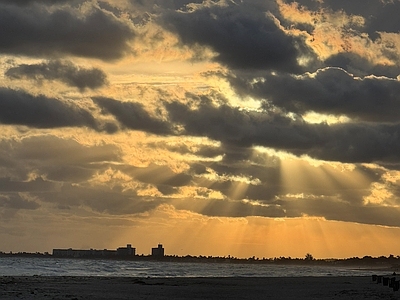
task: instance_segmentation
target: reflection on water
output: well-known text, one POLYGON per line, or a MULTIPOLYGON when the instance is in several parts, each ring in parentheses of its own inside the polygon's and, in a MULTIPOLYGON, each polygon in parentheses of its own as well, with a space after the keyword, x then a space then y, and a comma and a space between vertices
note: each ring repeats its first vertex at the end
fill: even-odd
POLYGON ((189 263, 134 261, 100 260, 72 259, 42 258, 4 257, 0 259, 0 276, 30 276, 34 275, 47 276, 105 276, 126 277, 130 276, 135 277, 269 277, 314 276, 369 276, 370 272, 366 270, 334 267, 318 266, 294 266, 257 264, 259 265, 247 264, 205 263, 189 263))

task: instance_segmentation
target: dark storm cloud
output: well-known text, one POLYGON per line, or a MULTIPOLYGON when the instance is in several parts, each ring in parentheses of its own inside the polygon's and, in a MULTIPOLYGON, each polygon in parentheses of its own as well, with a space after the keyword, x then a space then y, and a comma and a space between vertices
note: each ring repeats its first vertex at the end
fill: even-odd
POLYGON ((210 103, 200 103, 198 109, 192 109, 181 103, 174 102, 166 104, 171 121, 175 122, 183 126, 186 134, 198 136, 206 136, 210 138, 224 143, 242 147, 249 147, 255 145, 263 145, 275 148, 297 150, 310 148, 316 143, 322 143, 326 141, 323 130, 329 130, 328 126, 323 124, 319 125, 312 125, 304 123, 302 120, 294 120, 274 113, 250 111, 242 110, 225 105, 215 106, 210 103), (322 135, 317 135, 320 130, 322 135))
POLYGON ((77 127, 86 126, 93 129, 99 130, 97 122, 89 112, 72 104, 68 104, 59 100, 41 95, 35 96, 29 94, 25 92, 4 88, 0 88, 0 123, 5 124, 22 125, 39 128, 77 127))
POLYGON ((40 82, 43 80, 53 81, 54 80, 60 81, 70 86, 79 88, 82 91, 88 88, 91 89, 95 89, 105 85, 107 82, 107 76, 102 70, 95 68, 88 69, 77 66, 69 61, 52 60, 38 64, 22 64, 8 69, 5 73, 6 76, 12 79, 28 79, 40 82))
POLYGON ((255 1, 247 1, 241 4, 237 3, 231 3, 227 6, 222 7, 218 5, 204 6, 191 11, 172 11, 163 15, 161 21, 162 25, 178 35, 184 44, 193 45, 198 44, 212 48, 217 54, 215 60, 233 69, 266 69, 283 70, 298 73, 302 68, 298 65, 297 58, 305 50, 309 56, 313 54, 301 40, 285 34, 277 25, 271 16, 267 14, 267 10, 260 10, 260 6, 254 5, 255 1))
POLYGON ((326 68, 318 71, 312 76, 306 73, 300 77, 293 76, 289 74, 270 74, 265 76, 263 80, 256 83, 250 86, 246 83, 247 79, 241 82, 240 79, 234 79, 230 82, 241 92, 256 97, 266 99, 275 105, 288 111, 300 114, 312 111, 326 114, 343 115, 362 121, 387 122, 399 122, 400 118, 397 112, 400 108, 400 82, 394 79, 382 77, 370 76, 362 78, 357 78, 342 69, 334 68, 326 68))
POLYGON ((146 132, 163 135, 171 134, 172 131, 168 123, 154 117, 149 114, 145 109, 143 105, 139 103, 129 102, 123 102, 115 100, 110 98, 100 97, 92 97, 93 101, 106 113, 109 113, 115 116, 115 117, 124 127, 135 130, 142 130, 146 132))
POLYGON ((329 66, 341 68, 356 76, 363 77, 368 75, 383 76, 392 78, 396 78, 400 73, 400 65, 373 64, 365 58, 358 55, 354 53, 346 52, 333 55, 327 59, 324 63, 329 66))
POLYGON ((84 16, 71 9, 66 8, 50 11, 38 6, 21 7, 4 5, 0 4, 0 53, 18 55, 24 55, 37 57, 71 55, 111 60, 120 58, 129 51, 129 41, 133 39, 135 35, 130 26, 122 22, 109 13, 94 8, 84 16))
POLYGON ((209 103, 200 103, 196 109, 192 109, 181 103, 173 102, 166 105, 171 121, 183 126, 185 135, 205 136, 223 143, 243 147, 249 147, 258 145, 287 151, 297 155, 306 154, 314 158, 333 161, 352 162, 390 161, 399 159, 400 147, 400 138, 398 134, 400 128, 399 124, 350 123, 329 125, 324 123, 318 124, 308 124, 300 118, 293 119, 270 111, 247 111, 225 105, 215 106, 209 103))
POLYGON ((370 37, 375 38, 379 36, 377 32, 393 32, 397 33, 400 27, 400 20, 398 17, 398 13, 400 10, 400 3, 398 0, 392 1, 369 0, 367 6, 365 0, 354 0, 350 1, 344 0, 326 0, 322 1, 302 0, 291 1, 287 0, 287 3, 296 2, 314 11, 321 9, 336 11, 343 11, 348 15, 356 15, 364 17, 365 21, 364 30, 368 33, 370 37))
POLYGON ((388 1, 374 0, 368 1, 368 5, 365 5, 365 1, 359 0, 348 1, 344 0, 325 0, 324 5, 336 11, 343 11, 350 15, 359 15, 364 17, 366 22, 365 29, 372 38, 378 31, 389 32, 393 32, 397 33, 400 27, 400 21, 398 17, 398 14, 400 10, 400 3, 398 0, 392 1, 388 1))

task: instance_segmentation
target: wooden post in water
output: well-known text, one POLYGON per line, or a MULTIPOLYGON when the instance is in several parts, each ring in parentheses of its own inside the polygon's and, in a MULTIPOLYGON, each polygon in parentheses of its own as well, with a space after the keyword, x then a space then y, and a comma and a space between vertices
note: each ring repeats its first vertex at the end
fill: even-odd
POLYGON ((398 291, 400 287, 400 281, 395 281, 393 287, 393 291, 398 291))
POLYGON ((383 286, 388 286, 389 282, 389 278, 387 277, 383 277, 383 286))
POLYGON ((394 283, 396 279, 396 277, 392 277, 391 279, 390 277, 389 283, 389 287, 392 288, 393 288, 394 283))

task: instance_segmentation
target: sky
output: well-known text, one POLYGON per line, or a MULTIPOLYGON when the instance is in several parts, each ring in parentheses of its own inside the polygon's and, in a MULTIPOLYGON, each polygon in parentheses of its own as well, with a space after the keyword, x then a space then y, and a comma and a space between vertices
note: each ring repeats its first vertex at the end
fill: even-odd
POLYGON ((203 255, 245 257, 303 257, 307 252, 318 258, 400 255, 400 56, 400 0, 394 0, 147 0, 0 0, 0 251, 51 252, 53 248, 112 249, 131 243, 138 254, 149 254, 152 247, 162 242, 167 255, 203 255))

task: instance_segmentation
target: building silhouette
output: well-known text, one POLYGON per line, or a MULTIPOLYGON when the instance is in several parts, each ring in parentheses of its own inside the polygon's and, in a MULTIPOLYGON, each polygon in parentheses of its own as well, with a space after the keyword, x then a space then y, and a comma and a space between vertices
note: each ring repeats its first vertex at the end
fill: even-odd
POLYGON ((110 250, 106 249, 102 250, 93 249, 87 250, 78 250, 70 248, 68 249, 53 249, 53 256, 63 258, 115 258, 123 258, 134 257, 136 254, 136 248, 132 248, 131 244, 127 244, 127 247, 120 247, 115 250, 110 250))
MULTIPOLYGON (((104 250, 91 249, 87 250, 71 249, 73 248, 65 249, 53 249, 52 256, 62 258, 123 258, 134 258, 139 259, 139 256, 136 256, 136 248, 133 248, 131 244, 127 244, 126 247, 120 247, 115 250, 104 249, 104 250)), ((159 259, 164 257, 164 249, 162 244, 158 244, 157 248, 151 248, 151 255, 146 257, 152 259, 159 259)), ((143 255, 140 256, 143 257, 143 255)))
POLYGON ((132 248, 131 244, 127 244, 127 247, 121 247, 117 248, 117 256, 135 256, 136 249, 134 248, 132 248))
POLYGON ((164 257, 164 249, 162 245, 163 244, 158 244, 158 247, 156 248, 152 248, 151 251, 151 256, 155 258, 160 258, 164 257))

